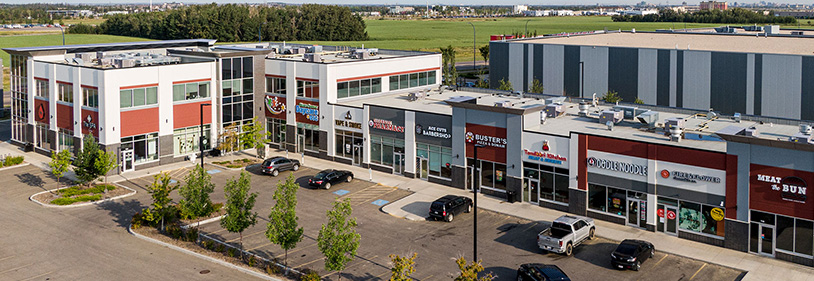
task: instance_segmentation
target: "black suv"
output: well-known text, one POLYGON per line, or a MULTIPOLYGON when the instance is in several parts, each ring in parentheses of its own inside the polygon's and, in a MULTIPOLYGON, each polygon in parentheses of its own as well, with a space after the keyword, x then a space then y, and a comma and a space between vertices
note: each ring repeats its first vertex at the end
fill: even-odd
POLYGON ((299 160, 290 159, 283 157, 274 157, 265 160, 261 165, 262 173, 266 174, 270 174, 273 176, 277 176, 280 171, 284 171, 291 170, 295 171, 299 170, 300 164, 299 160))
POLYGON ((429 215, 431 219, 443 219, 448 222, 451 222, 454 218, 454 216, 463 212, 471 212, 473 204, 471 198, 453 195, 447 195, 434 201, 430 206, 429 215))
POLYGON ((569 281, 571 280, 558 266, 554 265, 539 264, 535 263, 528 264, 523 264, 518 268, 517 273, 517 281, 569 281))
POLYGON ((620 243, 616 250, 611 255, 611 262, 614 268, 622 269, 629 268, 638 271, 644 261, 654 256, 655 249, 652 243, 646 241, 630 239, 626 239, 620 243))

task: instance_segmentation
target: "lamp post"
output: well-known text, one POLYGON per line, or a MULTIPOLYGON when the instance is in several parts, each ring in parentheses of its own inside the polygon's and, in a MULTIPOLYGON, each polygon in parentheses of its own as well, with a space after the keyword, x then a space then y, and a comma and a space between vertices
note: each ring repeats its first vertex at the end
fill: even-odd
POLYGON ((211 104, 209 103, 204 103, 200 104, 200 129, 199 146, 201 154, 200 157, 201 162, 200 165, 203 170, 204 167, 204 144, 205 140, 203 124, 204 123, 203 118, 203 110, 204 106, 211 106, 211 104))
POLYGON ((262 27, 263 26, 267 24, 267 22, 263 22, 259 27, 258 25, 258 43, 262 43, 261 29, 262 27))
POLYGON ((473 150, 474 150, 473 157, 474 158, 472 170, 473 176, 472 184, 473 196, 473 204, 474 206, 473 211, 474 215, 473 220, 473 236, 474 234, 473 243, 473 248, 474 262, 478 262, 477 255, 477 194, 479 190, 479 185, 478 178, 479 180, 478 170, 478 148, 486 147, 484 145, 475 143, 473 150))
POLYGON ((466 22, 468 23, 472 26, 473 30, 473 70, 476 70, 476 55, 477 51, 476 42, 476 31, 474 25, 470 22, 466 22))
POLYGON ((62 37, 63 45, 65 45, 65 35, 63 27, 60 25, 57 26, 60 28, 60 29, 62 33, 62 37))
POLYGON ((580 98, 583 98, 584 96, 584 61, 580 61, 579 63, 581 71, 580 78, 580 84, 581 82, 580 91, 580 98))
POLYGON ((525 26, 524 31, 525 29, 524 33, 524 37, 526 37, 528 34, 527 28, 528 24, 529 23, 531 19, 529 19, 528 21, 527 19, 525 26))

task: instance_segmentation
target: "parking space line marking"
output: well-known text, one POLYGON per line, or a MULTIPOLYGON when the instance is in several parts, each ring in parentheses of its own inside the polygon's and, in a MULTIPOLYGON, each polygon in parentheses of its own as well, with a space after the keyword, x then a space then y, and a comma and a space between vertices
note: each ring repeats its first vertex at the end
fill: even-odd
POLYGON ((326 257, 322 257, 320 258, 315 260, 302 264, 295 266, 293 266, 293 268, 297 268, 305 266, 321 260, 324 260, 325 258, 326 257))
POLYGON ((9 257, 0 258, 0 262, 1 261, 15 257, 16 256, 7 256, 9 257))
POLYGON ((31 263, 31 264, 26 265, 10 269, 0 272, 0 274, 2 274, 16 270, 21 269, 32 265, 35 263, 31 263))
POLYGON ((50 271, 46 273, 45 273, 35 276, 25 279, 21 280, 22 281, 32 280, 46 275, 51 273, 54 271, 50 271))
MULTIPOLYGON (((244 239, 249 237, 254 236, 258 234, 265 233, 265 231, 259 231, 257 232, 245 235, 243 235, 243 237, 244 239)), ((226 240, 227 243, 229 243, 240 240, 240 236, 236 237, 238 238, 229 239, 231 240, 226 240)))
MULTIPOLYGON (((372 263, 371 260, 377 258, 378 256, 379 255, 374 255, 373 257, 366 259, 364 259, 356 263, 346 266, 346 268, 342 270, 345 271, 349 268, 360 265, 361 264, 368 263, 372 263)), ((338 271, 334 271, 321 277, 327 277, 334 274, 340 272, 338 271)))
POLYGON ((689 280, 693 280, 696 275, 708 264, 706 263, 704 263, 692 276, 689 280))
POLYGON ((657 263, 656 261, 656 264, 653 265, 655 266, 657 265, 664 260, 668 255, 669 254, 665 254, 657 263))
MULTIPOLYGON (((289 256, 293 253, 294 253, 307 248, 318 245, 318 243, 314 243, 307 246, 302 247, 298 247, 295 249, 291 250, 288 252, 289 256)), ((276 255, 275 258, 279 258, 284 256, 285 255, 284 251, 283 253, 276 255)))
POLYGON ((256 247, 254 247, 246 249, 246 251, 250 251, 273 244, 272 242, 267 242, 269 243, 262 244, 256 247))

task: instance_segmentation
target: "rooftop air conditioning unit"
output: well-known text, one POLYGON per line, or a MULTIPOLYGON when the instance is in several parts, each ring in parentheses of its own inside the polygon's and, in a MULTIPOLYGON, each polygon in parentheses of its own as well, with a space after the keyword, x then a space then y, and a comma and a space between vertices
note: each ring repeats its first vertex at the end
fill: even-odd
POLYGON ((75 56, 75 58, 78 58, 82 60, 83 61, 91 61, 93 58, 93 54, 91 53, 76 53, 75 56))
POLYGON ((135 66, 135 59, 116 59, 114 63, 117 68, 122 68, 131 67, 135 66))
POLYGON ((625 114, 623 114, 623 118, 627 120, 633 120, 636 116, 637 107, 629 106, 615 105, 614 107, 613 105, 613 110, 617 111, 621 111, 625 114))
POLYGON ((545 104, 558 104, 556 103, 562 104, 565 102, 566 98, 566 97, 562 96, 564 97, 556 97, 545 99, 545 104))
POLYGON ((369 52, 371 56, 375 56, 378 55, 379 51, 379 49, 377 48, 372 48, 368 49, 368 51, 369 52))
POLYGON ((292 48, 292 49, 291 53, 294 54, 304 54, 306 53, 306 49, 304 48, 292 48))
POLYGON ((322 62, 321 54, 317 53, 305 53, 303 57, 303 61, 310 62, 322 62))
POLYGON ((659 120, 659 112, 653 111, 647 111, 645 112, 640 114, 636 116, 636 120, 643 124, 647 127, 650 128, 654 128, 656 124, 659 120))
POLYGON ((105 52, 101 51, 97 51, 96 54, 96 59, 100 60, 104 58, 106 54, 105 52))
POLYGON ((511 107, 511 102, 509 101, 499 101, 494 103, 495 107, 511 107))
POLYGON ((800 124, 799 128, 799 132, 807 135, 811 135, 812 131, 812 126, 808 124, 800 124))
POLYGON ((556 118, 564 114, 565 110, 564 106, 561 104, 547 104, 545 108, 545 112, 548 118, 549 117, 556 118))
POLYGON ((791 137, 791 139, 790 139, 792 142, 805 143, 811 144, 814 143, 814 141, 811 134, 806 134, 799 132, 798 133, 791 137))
POLYGON ((316 46, 309 46, 307 52, 310 53, 321 53, 323 51, 323 47, 319 45, 314 45, 316 46))
POLYGON ((605 124, 609 121, 615 124, 621 122, 623 119, 623 112, 619 111, 607 110, 603 110, 600 115, 599 119, 599 123, 604 124, 605 124))
POLYGON ((580 102, 578 107, 579 109, 579 116, 586 117, 588 114, 588 110, 590 107, 590 102, 584 101, 582 102, 580 102))
POLYGON ((750 127, 744 130, 744 135, 750 137, 759 137, 759 133, 756 127, 750 127))
POLYGON ((791 34, 796 36, 800 36, 804 35, 804 32, 802 31, 791 31, 791 34))
POLYGON ((670 140, 678 142, 681 140, 684 128, 685 128, 685 119, 681 118, 670 118, 665 120, 665 128, 670 134, 670 140))

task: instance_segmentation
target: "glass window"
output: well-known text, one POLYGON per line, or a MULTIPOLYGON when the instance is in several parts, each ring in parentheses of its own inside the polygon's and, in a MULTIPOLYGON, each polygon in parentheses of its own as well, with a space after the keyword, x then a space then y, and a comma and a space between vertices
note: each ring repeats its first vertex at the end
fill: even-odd
POLYGON ((371 89, 370 86, 371 84, 369 79, 365 79, 360 81, 361 85, 361 95, 366 95, 371 93, 371 89))
POLYGON ((444 178, 450 179, 451 177, 451 163, 452 159, 451 154, 451 148, 446 151, 447 149, 442 149, 441 160, 441 177, 444 178))
POLYGON ((354 96, 358 96, 360 93, 360 83, 357 79, 357 81, 350 81, 349 84, 348 96, 352 97, 354 96))
POLYGON ((95 88, 82 87, 83 99, 83 106, 94 108, 98 108, 98 90, 95 88))
POLYGON ((390 76, 389 79, 389 89, 392 90, 390 91, 399 89, 399 76, 390 76))
POLYGON ((121 90, 120 93, 120 108, 124 108, 131 107, 132 105, 132 90, 128 89, 129 90, 121 90))
POLYGON ((756 211, 751 211, 751 221, 759 222, 771 225, 775 225, 775 215, 767 213, 756 211))
POLYGON ((420 86, 424 86, 427 85, 427 72, 420 72, 419 75, 419 84, 420 86))
POLYGON ((233 62, 232 69, 232 79, 236 79, 243 78, 242 74, 242 60, 239 58, 235 58, 231 61, 233 62))
POLYGON ((568 177, 565 175, 557 174, 553 177, 555 177, 555 196, 554 200, 558 202, 569 203, 569 190, 568 177))
POLYGON ((232 59, 230 58, 226 58, 222 59, 222 78, 223 80, 227 80, 232 79, 232 59))
POLYGON ((400 89, 404 89, 409 87, 409 74, 399 75, 399 87, 400 89))
POLYGON ((73 103, 73 84, 57 83, 58 89, 58 97, 59 101, 60 101, 68 103, 73 103))
POLYGON ((248 78, 243 80, 243 85, 242 90, 243 88, 243 94, 249 94, 253 93, 254 86, 253 84, 253 80, 252 78, 248 78))
MULTIPOLYGON (((795 252, 811 256, 814 245, 814 222, 805 220, 798 219, 796 220, 795 243, 795 252)), ((779 241, 779 238, 776 240, 779 241)))
POLYGON ((542 172, 540 175, 540 180, 539 184, 540 198, 547 200, 554 200, 554 174, 547 172, 542 172))
POLYGON ((394 147, 390 144, 383 144, 382 147, 382 164, 388 166, 393 166, 393 157, 394 147))
POLYGON ((375 78, 371 79, 371 93, 377 93, 381 92, 381 78, 375 78))
POLYGON ((371 146, 371 161, 372 163, 381 164, 382 151, 382 147, 381 143, 373 143, 372 141, 371 146))
POLYGON ((608 187, 608 201, 607 206, 608 210, 607 212, 617 215, 624 216, 626 213, 625 209, 626 199, 626 192, 625 190, 608 187))
POLYGON ((232 81, 223 81, 222 84, 222 92, 224 97, 231 96, 232 94, 232 81))
POLYGON ((173 85, 173 101, 180 101, 185 99, 186 97, 186 93, 185 84, 177 84, 173 85))
POLYGON ((158 103, 157 98, 157 87, 149 87, 151 88, 146 88, 146 103, 149 105, 156 104, 158 103))
POLYGON ((504 164, 496 163, 494 164, 495 170, 495 181, 494 188, 502 190, 506 190, 506 180, 507 176, 506 171, 506 165, 504 164))
POLYGON ((494 180, 495 174, 494 169, 494 165, 492 162, 482 161, 478 161, 480 162, 481 170, 481 178, 480 185, 483 186, 490 187, 490 188, 494 187, 494 180))
POLYGON ((589 184, 589 198, 588 205, 589 209, 605 212, 606 210, 606 187, 598 185, 593 184, 589 184))
POLYGON ((209 96, 209 87, 210 83, 208 82, 200 82, 202 83, 198 83, 198 91, 199 97, 204 98, 210 97, 209 96))
POLYGON ((252 57, 244 57, 243 60, 243 77, 245 78, 254 76, 253 75, 253 62, 252 57))
POLYGON ((36 95, 39 97, 45 98, 49 98, 49 81, 47 80, 41 80, 37 79, 36 81, 35 79, 36 87, 36 95))
POLYGON ((232 95, 241 95, 241 93, 242 85, 240 80, 232 80, 234 81, 230 81, 232 85, 232 95))
POLYGON ((413 73, 409 74, 409 76, 410 81, 409 84, 410 88, 419 86, 419 84, 418 73, 413 73))
POLYGON ((184 99, 189 100, 198 98, 198 90, 197 83, 187 83, 185 87, 186 92, 185 97, 184 99))
POLYGON ((337 83, 337 97, 339 98, 343 98, 348 97, 348 82, 339 82, 341 83, 337 83))
POLYGON ((794 251, 794 241, 795 243, 794 234, 795 231, 794 226, 794 218, 782 216, 777 215, 776 236, 776 248, 792 252, 794 251))
POLYGON ((430 71, 428 74, 428 84, 431 85, 436 83, 436 71, 430 71))
POLYGON ((145 105, 145 89, 143 88, 136 88, 138 89, 133 89, 133 106, 140 106, 145 105))

